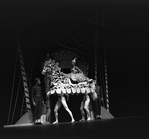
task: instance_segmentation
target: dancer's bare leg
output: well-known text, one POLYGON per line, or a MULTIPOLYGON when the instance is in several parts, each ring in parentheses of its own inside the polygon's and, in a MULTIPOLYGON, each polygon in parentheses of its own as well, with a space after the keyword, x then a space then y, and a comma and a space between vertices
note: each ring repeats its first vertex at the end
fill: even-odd
POLYGON ((68 112, 71 118, 71 122, 74 122, 75 121, 73 117, 72 113, 68 107, 67 102, 66 104, 66 100, 64 96, 62 96, 61 99, 62 104, 67 112, 68 112))
POLYGON ((54 112, 55 114, 55 122, 52 123, 54 124, 58 123, 58 111, 61 105, 61 104, 60 100, 58 100, 55 106, 54 112))
POLYGON ((88 95, 86 95, 86 99, 84 103, 84 109, 86 110, 87 114, 87 121, 91 120, 91 118, 89 108, 90 99, 88 95))
POLYGON ((81 104, 80 108, 82 119, 79 121, 85 121, 85 117, 84 108, 84 101, 82 101, 81 104))

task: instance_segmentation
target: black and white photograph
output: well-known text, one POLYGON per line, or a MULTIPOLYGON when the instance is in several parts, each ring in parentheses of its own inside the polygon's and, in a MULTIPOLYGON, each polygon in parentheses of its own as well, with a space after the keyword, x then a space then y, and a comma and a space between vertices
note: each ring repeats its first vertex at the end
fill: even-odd
POLYGON ((99 138, 104 139, 135 138, 149 138, 149 104, 148 106, 149 92, 149 1, 145 0, 88 0, 14 0, 8 1, 0 1, 1 9, 1 71, 1 106, 0 129, 0 138, 29 138, 74 139, 95 139, 99 138))

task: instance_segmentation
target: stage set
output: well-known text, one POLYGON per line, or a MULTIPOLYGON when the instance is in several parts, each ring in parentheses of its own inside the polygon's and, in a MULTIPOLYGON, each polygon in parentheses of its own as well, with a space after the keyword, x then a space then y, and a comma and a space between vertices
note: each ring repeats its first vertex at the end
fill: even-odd
MULTIPOLYGON (((17 5, 16 10, 16 15, 13 15, 16 35, 17 46, 12 89, 10 99, 10 108, 9 108, 7 125, 0 129, 0 139, 7 139, 11 138, 18 139, 81 139, 132 139, 132 138, 145 139, 149 138, 149 117, 138 117, 116 118, 110 113, 109 98, 108 81, 106 55, 105 34, 107 28, 104 24, 103 7, 94 7, 95 13, 82 5, 84 9, 82 13, 81 5, 77 9, 77 16, 83 18, 81 19, 74 20, 75 16, 69 16, 60 12, 64 10, 55 9, 55 6, 51 5, 46 12, 35 11, 42 8, 34 8, 38 5, 33 4, 33 7, 28 8, 23 4, 24 8, 22 8, 17 5), (29 13, 25 14, 22 9, 27 10, 25 9, 33 9, 33 15, 29 13), (17 12, 18 7, 21 9, 21 19, 17 12), (100 16, 98 10, 102 11, 100 16), (91 21, 88 17, 92 16, 91 21), (98 17, 103 18, 99 21, 98 17), (58 11, 58 15, 54 15, 58 11)), ((93 7, 89 3, 89 7, 93 7)), ((66 11, 67 14, 70 10, 66 11)), ((120 111, 116 108, 117 111, 120 111)))
POLYGON ((109 111, 107 103, 104 108, 102 100, 103 101, 104 99, 101 94, 101 89, 96 80, 88 78, 76 65, 76 58, 72 59, 72 68, 70 73, 66 73, 62 72, 58 62, 47 57, 43 65, 41 73, 44 77, 45 84, 46 100, 44 104, 44 108, 40 114, 35 116, 33 111, 30 104, 30 99, 35 107, 38 105, 38 101, 42 103, 42 99, 36 99, 38 98, 42 98, 42 95, 38 92, 40 92, 40 82, 39 78, 35 78, 35 86, 33 86, 31 95, 29 95, 26 85, 25 88, 26 108, 26 112, 15 124, 11 124, 5 125, 0 134, 1 138, 20 138, 24 139, 37 138, 46 138, 65 139, 69 138, 78 139, 87 138, 85 139, 94 138, 101 138, 105 139, 112 138, 116 139, 123 138, 138 138, 140 139, 149 137, 148 129, 149 117, 141 117, 119 118, 114 118, 112 114, 109 111), (51 104, 53 97, 57 97, 57 98, 53 106, 51 104), (75 101, 70 105, 74 106, 74 109, 66 102, 75 101), (82 96, 80 100, 76 99, 79 95, 82 96), (80 113, 80 116, 76 117, 76 113, 80 113), (77 111, 72 111, 76 108, 79 110, 77 111), (61 111, 63 107, 63 112, 61 111), (28 97, 31 96, 31 98, 28 97))
MULTIPOLYGON (((51 138, 60 139, 64 138, 65 139, 69 138, 74 139, 80 139, 87 138, 85 139, 95 138, 108 139, 115 138, 113 139, 126 138, 131 138, 140 139, 149 137, 148 129, 149 127, 149 117, 140 117, 118 118, 114 118, 112 114, 105 108, 101 105, 96 104, 101 108, 97 115, 95 110, 90 110, 89 102, 97 100, 99 102, 99 95, 96 90, 96 81, 88 78, 81 72, 76 68, 74 63, 73 69, 76 72, 67 74, 63 73, 59 67, 59 64, 52 59, 48 58, 45 62, 43 66, 42 74, 45 76, 47 100, 46 102, 47 106, 45 112, 41 114, 40 120, 40 124, 35 124, 33 119, 33 115, 31 111, 28 106, 28 110, 15 124, 11 125, 5 125, 3 129, 1 129, 1 138, 20 138, 24 139, 29 138, 27 139, 34 138, 51 138), (67 102, 65 98, 71 95, 75 95, 77 94, 83 94, 83 100, 80 102, 84 109, 86 109, 84 114, 86 115, 83 120, 75 120, 74 112, 69 109, 67 102), (69 118, 68 122, 59 122, 60 117, 65 116, 57 113, 61 105, 63 105, 64 110, 68 112, 69 118), (48 105, 50 101, 50 97, 54 96, 54 95, 58 97, 57 101, 53 109, 49 109, 48 105), (48 119, 52 112, 53 110, 55 122, 48 119), (95 117, 99 114, 100 117, 95 117), (76 83, 72 82, 76 80, 76 83), (48 114, 46 113, 51 112, 48 114)), ((80 111, 81 115, 82 119, 84 115, 80 111)), ((75 63, 76 58, 73 62, 75 63)))
MULTIPOLYGON (((109 110, 103 107, 103 94, 102 90, 97 81, 92 79, 88 78, 80 68, 76 66, 76 58, 72 59, 70 63, 71 71, 70 73, 64 73, 61 69, 62 65, 57 62, 53 60, 48 55, 42 66, 43 70, 42 69, 41 73, 44 77, 45 87, 45 97, 43 93, 41 86, 40 87, 41 82, 39 78, 35 78, 35 85, 32 87, 30 96, 28 93, 27 87, 25 88, 26 108, 26 112, 14 125, 24 125, 30 124, 28 125, 43 124, 56 124, 64 122, 68 122, 68 121, 72 122, 79 121, 90 121, 100 119, 115 118, 110 114, 109 110), (61 110, 61 106, 63 106, 63 114, 58 110, 61 110), (66 118, 60 118, 65 116, 66 118), (61 119, 66 119, 62 121, 61 119), (66 120, 67 118, 70 120, 66 120)), ((6 125, 9 126, 15 126, 13 125, 6 125)))

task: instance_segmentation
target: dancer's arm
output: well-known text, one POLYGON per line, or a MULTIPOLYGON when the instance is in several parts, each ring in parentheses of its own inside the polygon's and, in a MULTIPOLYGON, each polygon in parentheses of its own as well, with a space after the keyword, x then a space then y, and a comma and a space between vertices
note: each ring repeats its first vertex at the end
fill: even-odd
POLYGON ((75 68, 76 69, 80 72, 78 73, 83 73, 82 69, 81 71, 76 65, 75 68))
POLYGON ((34 101, 35 88, 33 87, 32 86, 31 92, 31 96, 32 102, 34 106, 36 105, 34 101))

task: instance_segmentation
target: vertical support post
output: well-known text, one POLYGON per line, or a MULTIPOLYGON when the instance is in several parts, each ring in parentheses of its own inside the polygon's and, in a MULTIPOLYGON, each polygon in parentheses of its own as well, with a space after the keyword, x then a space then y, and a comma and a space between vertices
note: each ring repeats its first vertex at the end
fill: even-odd
MULTIPOLYGON (((105 76, 105 83, 106 97, 106 108, 108 112, 109 110, 109 95, 108 86, 108 82, 107 69, 107 63, 106 54, 106 50, 105 46, 106 48, 105 43, 105 30, 103 27, 103 40, 104 54, 104 62, 105 76)), ((104 11, 103 2, 102 4, 102 23, 104 27, 104 11)))
POLYGON ((24 66, 23 58, 22 54, 21 45, 18 43, 19 54, 20 62, 22 76, 23 82, 24 90, 26 101, 27 111, 30 111, 31 109, 30 105, 29 94, 27 82, 25 69, 24 66))
MULTIPOLYGON (((97 75, 98 77, 97 73, 98 75, 98 67, 97 62, 98 64, 97 59, 98 59, 97 56, 97 43, 98 33, 96 28, 95 33, 95 47, 94 51, 95 57, 94 56, 95 69, 95 75, 94 75, 96 82, 98 80, 97 75)), ((96 10, 96 25, 98 22, 98 12, 96 10)))
POLYGON ((21 69, 22 79, 23 81, 24 91, 26 103, 26 108, 29 115, 30 117, 31 115, 30 116, 31 112, 30 114, 31 111, 31 107, 30 103, 29 94, 27 82, 26 73, 24 65, 24 61, 22 53, 21 43, 20 42, 18 29, 16 21, 15 23, 16 37, 18 50, 19 54, 19 57, 21 69))
POLYGON ((106 96, 106 108, 108 112, 109 110, 109 98, 108 85, 108 81, 107 72, 107 68, 106 55, 104 51, 104 61, 105 75, 105 82, 106 96))
POLYGON ((96 29, 95 38, 95 46, 94 53, 95 55, 94 60, 95 68, 95 72, 94 77, 97 82, 97 77, 98 75, 97 76, 98 72, 97 57, 97 31, 96 29))
MULTIPOLYGON (((95 40, 94 53, 94 78, 96 81, 97 83, 98 77, 97 79, 98 75, 98 65, 97 62, 98 64, 97 59, 98 59, 97 56, 97 50, 98 52, 97 47, 97 37, 98 39, 97 35, 98 37, 97 28, 95 31, 95 40)), ((91 119, 94 120, 95 118, 95 116, 92 108, 91 113, 91 119)), ((98 20, 97 13, 96 11, 96 20, 95 18, 97 24, 97 18, 98 20)))

